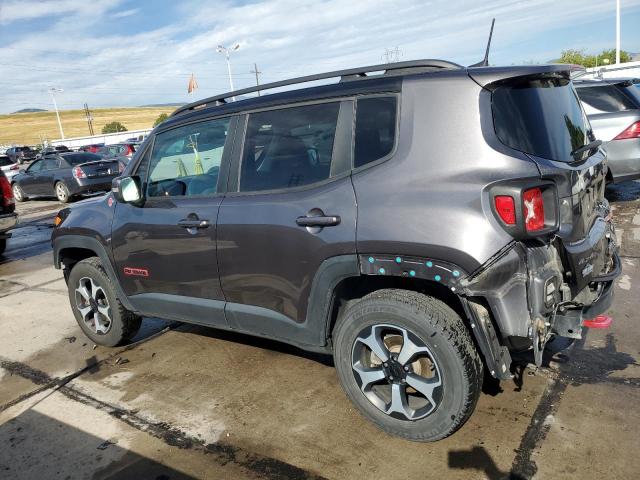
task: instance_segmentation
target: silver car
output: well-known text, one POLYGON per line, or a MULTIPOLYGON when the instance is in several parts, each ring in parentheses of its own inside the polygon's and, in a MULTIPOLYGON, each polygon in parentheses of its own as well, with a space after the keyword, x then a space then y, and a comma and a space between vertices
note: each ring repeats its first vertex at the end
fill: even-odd
POLYGON ((608 180, 616 183, 640 178, 640 79, 600 79, 598 80, 574 80, 575 87, 590 122, 596 138, 603 141, 603 146, 607 152, 610 170, 608 180))
POLYGON ((8 156, 4 155, 0 155, 0 168, 10 183, 13 177, 20 172, 20 168, 18 163, 11 160, 8 156))

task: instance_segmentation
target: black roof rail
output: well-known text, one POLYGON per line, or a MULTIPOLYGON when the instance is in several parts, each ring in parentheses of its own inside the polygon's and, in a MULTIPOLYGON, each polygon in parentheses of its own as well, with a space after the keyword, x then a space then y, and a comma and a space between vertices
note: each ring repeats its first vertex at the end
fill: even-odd
POLYGON ((350 69, 340 70, 305 76, 263 84, 258 86, 246 88, 206 98, 183 106, 175 110, 171 116, 175 116, 187 111, 206 107, 211 104, 218 106, 227 103, 227 99, 255 92, 277 88, 285 86, 310 82, 326 79, 339 77, 343 80, 351 80, 366 77, 368 73, 379 71, 384 71, 386 75, 398 71, 402 74, 410 73, 412 69, 460 69, 465 68, 458 64, 444 60, 430 59, 419 60, 399 62, 375 65, 350 69))

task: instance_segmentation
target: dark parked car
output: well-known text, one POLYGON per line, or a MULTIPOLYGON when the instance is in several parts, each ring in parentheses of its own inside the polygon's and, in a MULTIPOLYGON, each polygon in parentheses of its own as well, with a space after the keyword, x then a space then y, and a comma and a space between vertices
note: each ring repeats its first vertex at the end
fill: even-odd
POLYGON ((131 158, 135 152, 138 145, 137 143, 121 143, 117 144, 107 145, 97 149, 96 153, 106 158, 126 157, 131 158))
POLYGON ((0 170, 0 255, 5 251, 7 239, 11 236, 10 230, 16 226, 18 217, 15 211, 15 202, 10 185, 4 173, 0 170))
POLYGON ((25 171, 15 176, 11 182, 15 199, 20 202, 35 196, 50 196, 55 195, 59 201, 67 203, 76 195, 110 190, 111 180, 120 174, 119 163, 114 160, 105 160, 99 155, 83 152, 74 153, 50 154, 33 162, 25 171))
POLYGON ((575 80, 576 91, 583 104, 596 137, 604 142, 602 146, 606 149, 609 166, 609 181, 620 182, 640 178, 640 79, 603 79, 601 80, 575 80))
POLYGON ((61 145, 63 146, 52 146, 46 147, 41 151, 37 154, 35 158, 39 159, 44 157, 45 156, 54 154, 70 152, 71 151, 67 146, 61 145))
POLYGON ((31 161, 36 157, 37 151, 33 150, 27 146, 21 146, 17 147, 12 147, 7 150, 5 154, 7 156, 14 162, 21 164, 31 161))
POLYGON ((389 433, 413 440, 434 441, 450 435, 470 417, 479 396, 485 367, 497 379, 510 379, 511 352, 529 351, 539 365, 546 342, 556 335, 575 338, 612 304, 614 278, 621 272, 609 207, 603 195, 607 167, 570 80, 568 65, 465 68, 445 60, 422 60, 334 72, 260 86, 264 89, 337 77, 341 82, 232 101, 259 88, 239 90, 181 107, 157 128, 113 185, 112 194, 59 211, 52 237, 55 267, 64 269, 72 310, 81 329, 96 344, 115 346, 133 337, 145 316, 157 316, 276 339, 308 350, 332 353, 342 388, 364 416, 389 433))
POLYGON ((104 143, 101 143, 97 144, 92 144, 83 146, 78 150, 81 151, 92 153, 97 153, 100 148, 104 147, 104 143))

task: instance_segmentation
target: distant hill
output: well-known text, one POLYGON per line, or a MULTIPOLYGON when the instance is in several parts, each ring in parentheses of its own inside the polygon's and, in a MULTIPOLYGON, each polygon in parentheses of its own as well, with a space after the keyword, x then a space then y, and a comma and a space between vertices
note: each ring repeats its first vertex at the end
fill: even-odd
POLYGON ((44 109, 34 108, 26 108, 19 110, 11 113, 11 114, 30 113, 43 112, 48 111, 44 109))

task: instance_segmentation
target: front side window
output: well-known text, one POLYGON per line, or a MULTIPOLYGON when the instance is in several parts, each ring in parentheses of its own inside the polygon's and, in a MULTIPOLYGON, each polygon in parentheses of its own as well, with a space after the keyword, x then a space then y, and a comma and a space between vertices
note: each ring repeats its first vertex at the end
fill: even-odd
POLYGON ((243 153, 240 181, 240 191, 263 191, 297 187, 311 184, 329 178, 336 129, 340 104, 337 102, 287 108, 250 114, 243 153))
POLYGON ((155 140, 148 169, 147 186, 147 197, 174 196, 212 195, 217 192, 218 177, 229 126, 230 118, 224 118, 187 125, 158 134, 155 140))
POLYGON ((30 173, 36 173, 41 171, 42 169, 44 160, 38 160, 30 165, 26 170, 30 173))
POLYGON ((385 157, 392 152, 395 143, 396 127, 397 96, 379 97, 363 98, 357 100, 355 136, 354 164, 355 168, 362 166, 385 157))

